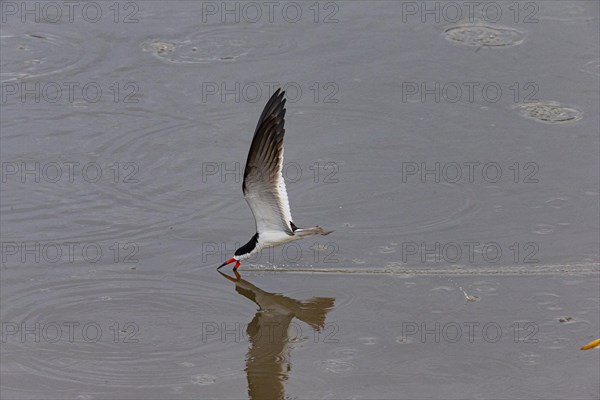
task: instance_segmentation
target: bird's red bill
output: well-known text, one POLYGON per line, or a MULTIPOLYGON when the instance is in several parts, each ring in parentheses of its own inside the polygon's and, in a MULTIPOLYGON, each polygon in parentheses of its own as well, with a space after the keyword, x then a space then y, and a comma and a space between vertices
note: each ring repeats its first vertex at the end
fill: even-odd
MULTIPOLYGON (((233 262, 237 260, 234 258, 232 258, 228 260, 219 266, 217 269, 221 269, 220 268, 233 262)), ((238 263, 239 265, 239 262, 238 263)))

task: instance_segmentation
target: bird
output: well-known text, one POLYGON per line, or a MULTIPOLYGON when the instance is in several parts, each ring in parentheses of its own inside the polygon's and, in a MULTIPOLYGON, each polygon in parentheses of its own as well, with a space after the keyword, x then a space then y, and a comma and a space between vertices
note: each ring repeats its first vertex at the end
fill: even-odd
POLYGON ((217 270, 224 266, 236 262, 232 270, 237 271, 242 261, 251 257, 258 253, 264 248, 272 247, 315 235, 328 235, 334 231, 326 230, 319 226, 308 228, 300 228, 294 224, 291 214, 287 192, 282 172, 284 147, 283 142, 285 131, 285 92, 279 88, 275 91, 266 104, 257 124, 249 151, 244 171, 242 188, 244 197, 250 208, 255 220, 256 232, 247 243, 235 251, 234 256, 219 266, 217 270))

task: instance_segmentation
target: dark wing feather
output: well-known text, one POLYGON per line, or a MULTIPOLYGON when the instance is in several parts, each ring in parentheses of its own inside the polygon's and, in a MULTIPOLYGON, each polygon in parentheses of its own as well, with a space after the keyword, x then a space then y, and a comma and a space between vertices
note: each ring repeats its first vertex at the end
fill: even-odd
POLYGON ((291 226, 291 214, 284 180, 282 174, 282 170, 284 147, 283 147, 285 115, 285 92, 278 89, 267 103, 259 119, 249 152, 244 172, 243 193, 255 217, 257 232, 270 231, 284 231, 289 234, 293 233, 291 226))

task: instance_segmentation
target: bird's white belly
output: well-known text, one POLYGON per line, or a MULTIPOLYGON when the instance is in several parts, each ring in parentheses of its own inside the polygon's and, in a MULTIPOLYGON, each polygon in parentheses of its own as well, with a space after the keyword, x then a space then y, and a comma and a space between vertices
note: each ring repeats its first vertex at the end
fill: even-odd
POLYGON ((262 247, 270 247, 279 245, 287 243, 298 239, 299 238, 293 235, 289 235, 284 232, 280 231, 266 231, 259 234, 259 245, 262 245, 262 247))
POLYGON ((301 237, 294 235, 288 235, 284 232, 278 231, 264 231, 259 234, 258 242, 252 252, 248 254, 243 255, 236 257, 240 260, 245 260, 250 258, 254 256, 262 251, 262 249, 276 246, 300 239, 301 237))

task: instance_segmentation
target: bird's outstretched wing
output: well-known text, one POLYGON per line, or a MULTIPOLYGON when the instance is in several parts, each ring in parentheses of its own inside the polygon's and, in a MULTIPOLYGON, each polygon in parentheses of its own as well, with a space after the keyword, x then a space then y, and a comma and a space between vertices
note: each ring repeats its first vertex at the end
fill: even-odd
POLYGON ((248 155, 244 173, 243 194, 255 218, 257 232, 272 231, 282 231, 291 235, 293 234, 291 213, 285 184, 282 173, 283 155, 284 151, 283 142, 285 130, 284 128, 285 106, 284 92, 278 89, 267 103, 259 119, 248 155))

